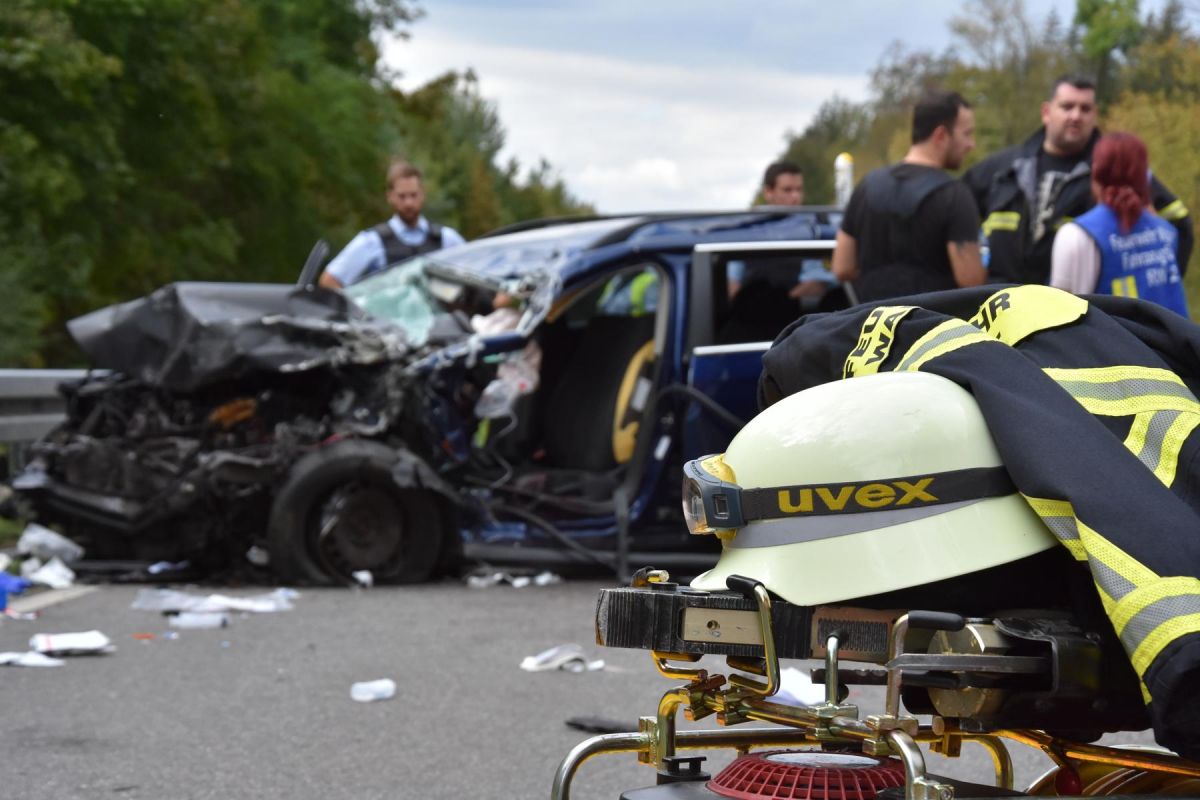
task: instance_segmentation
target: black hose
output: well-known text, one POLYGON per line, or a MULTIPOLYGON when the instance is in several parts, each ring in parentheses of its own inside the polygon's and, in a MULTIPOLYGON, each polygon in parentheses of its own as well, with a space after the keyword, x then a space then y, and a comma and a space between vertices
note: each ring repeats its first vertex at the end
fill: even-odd
POLYGON ((480 477, 468 475, 466 481, 495 490, 527 498, 562 510, 579 514, 594 514, 607 513, 612 510, 611 501, 592 501, 566 496, 553 495, 509 485, 499 485, 480 477))
POLYGON ((613 569, 614 565, 610 559, 583 546, 569 537, 547 520, 533 513, 515 506, 511 506, 501 503, 494 503, 491 507, 494 512, 498 511, 515 516, 536 526, 567 548, 591 561, 609 569, 613 569))
POLYGON ((662 388, 655 396, 655 404, 664 397, 670 394, 681 394, 709 411, 732 428, 735 432, 741 429, 747 422, 726 409, 711 398, 693 387, 683 384, 671 384, 662 388))

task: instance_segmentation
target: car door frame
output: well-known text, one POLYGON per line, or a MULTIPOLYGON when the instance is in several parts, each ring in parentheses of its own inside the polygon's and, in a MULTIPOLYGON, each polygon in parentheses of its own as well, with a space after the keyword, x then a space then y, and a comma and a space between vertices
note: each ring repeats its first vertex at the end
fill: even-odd
MULTIPOLYGON (((726 371, 745 373, 751 361, 761 373, 761 358, 772 342, 768 341, 716 344, 716 291, 726 291, 726 283, 716 269, 716 263, 742 257, 795 255, 800 258, 816 253, 832 255, 835 245, 832 239, 797 240, 700 243, 693 248, 689 273, 686 336, 682 357, 684 378, 688 386, 703 392, 696 381, 697 372, 711 374, 713 368, 728 367, 726 371)), ((684 421, 683 442, 687 458, 702 455, 698 450, 715 451, 720 442, 732 437, 727 424, 719 423, 696 403, 691 403, 684 421)), ((731 397, 727 391, 716 395, 704 392, 712 400, 746 421, 757 411, 756 397, 731 397)))

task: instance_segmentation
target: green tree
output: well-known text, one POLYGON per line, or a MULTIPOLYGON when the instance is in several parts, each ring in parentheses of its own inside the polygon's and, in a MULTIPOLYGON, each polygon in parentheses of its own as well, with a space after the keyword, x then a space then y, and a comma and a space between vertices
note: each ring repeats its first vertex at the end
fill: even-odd
POLYGON ((790 134, 784 158, 798 164, 804 170, 806 202, 818 204, 832 204, 834 200, 834 160, 839 153, 859 149, 864 142, 872 122, 872 116, 868 105, 852 102, 836 95, 821 105, 813 119, 800 135, 790 134))
POLYGON ((493 107, 480 96, 474 75, 447 75, 408 95, 390 87, 394 75, 381 69, 375 36, 404 34, 421 12, 410 0, 8 0, 0 5, 0 238, 6 256, 0 271, 9 288, 0 305, 0 359, 7 364, 69 363, 79 357, 64 333, 64 320, 91 309, 147 293, 165 283, 180 280, 292 281, 313 242, 323 236, 337 246, 387 213, 383 175, 389 158, 404 153, 427 170, 432 216, 473 234, 513 219, 507 200, 555 214, 585 211, 545 169, 520 184, 518 169, 497 166, 504 131, 493 107))
POLYGON ((1141 40, 1143 28, 1139 15, 1138 0, 1077 0, 1074 24, 1083 30, 1080 42, 1083 53, 1089 61, 1096 76, 1098 101, 1103 105, 1115 98, 1119 89, 1119 75, 1120 59, 1141 40))
POLYGON ((976 121, 976 148, 974 159, 1021 141, 1040 124, 1040 107, 1054 78, 1069 70, 1071 46, 1056 15, 1048 15, 1041 27, 1028 17, 1023 0, 973 0, 960 15, 952 18, 949 24, 960 59, 946 74, 947 85, 962 93, 973 104, 976 121))

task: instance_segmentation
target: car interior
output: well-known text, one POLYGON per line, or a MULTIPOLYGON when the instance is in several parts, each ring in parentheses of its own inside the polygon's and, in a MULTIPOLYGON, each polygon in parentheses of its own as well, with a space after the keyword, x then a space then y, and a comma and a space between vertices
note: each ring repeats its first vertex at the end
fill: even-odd
POLYGON ((539 510, 551 519, 611 513, 613 491, 625 480, 628 466, 635 460, 640 431, 650 408, 661 362, 659 356, 665 340, 666 304, 658 289, 665 279, 665 270, 643 261, 569 294, 555 306, 533 337, 542 352, 538 384, 534 392, 518 397, 508 417, 482 421, 476 434, 475 463, 479 478, 497 492, 539 510))

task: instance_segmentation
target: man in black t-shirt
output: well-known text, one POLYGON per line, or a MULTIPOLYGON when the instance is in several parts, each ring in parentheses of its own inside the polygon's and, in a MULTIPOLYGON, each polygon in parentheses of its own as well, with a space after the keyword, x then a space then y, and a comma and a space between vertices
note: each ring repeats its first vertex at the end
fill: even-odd
POLYGON ((974 147, 974 116, 969 104, 956 92, 932 92, 921 98, 914 109, 911 148, 900 163, 873 171, 856 187, 847 206, 833 259, 833 272, 840 281, 852 281, 860 302, 918 293, 981 284, 985 278, 978 241, 980 222, 973 199, 967 188, 945 172, 960 167, 966 154, 974 147))

